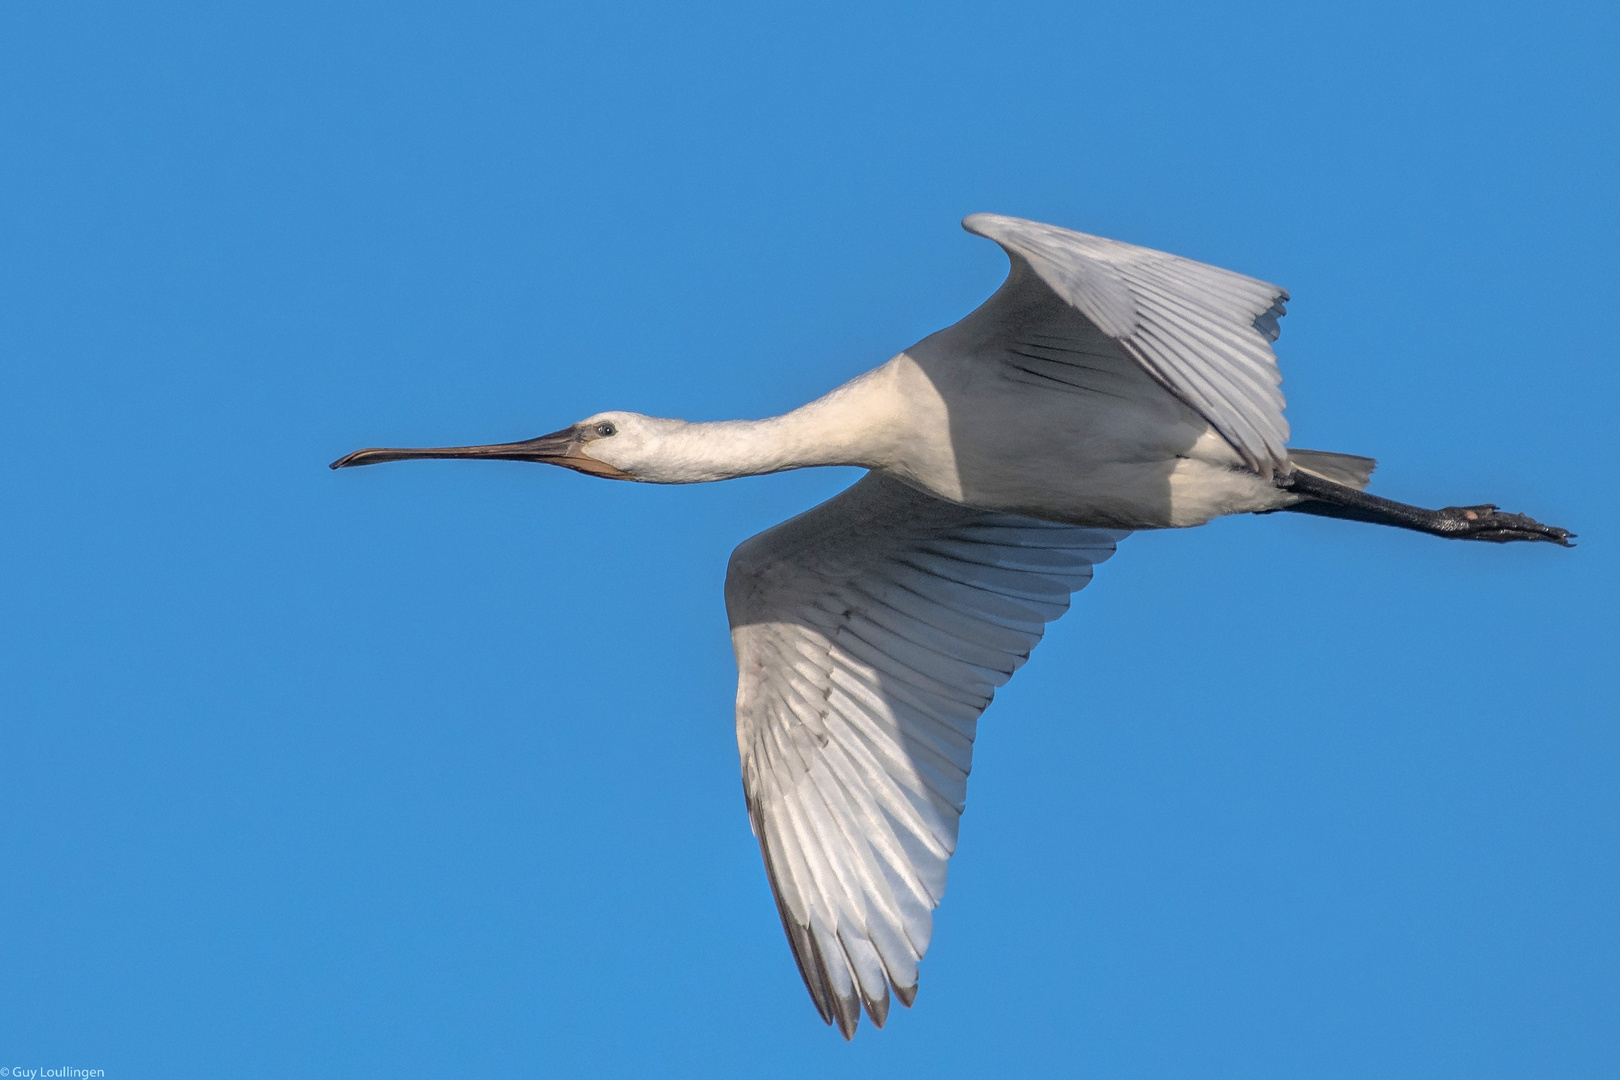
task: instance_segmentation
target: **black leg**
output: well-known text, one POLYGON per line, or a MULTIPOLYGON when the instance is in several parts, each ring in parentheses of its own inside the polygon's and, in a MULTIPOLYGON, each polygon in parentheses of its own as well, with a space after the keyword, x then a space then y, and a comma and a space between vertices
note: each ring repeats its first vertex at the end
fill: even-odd
POLYGON ((1278 485, 1303 497, 1303 501, 1285 510, 1400 527, 1448 538, 1501 542, 1524 541, 1547 541, 1571 548, 1570 539, 1575 535, 1564 529, 1544 525, 1525 515, 1502 513, 1492 504, 1430 510, 1377 497, 1296 469, 1289 477, 1278 479, 1278 485))

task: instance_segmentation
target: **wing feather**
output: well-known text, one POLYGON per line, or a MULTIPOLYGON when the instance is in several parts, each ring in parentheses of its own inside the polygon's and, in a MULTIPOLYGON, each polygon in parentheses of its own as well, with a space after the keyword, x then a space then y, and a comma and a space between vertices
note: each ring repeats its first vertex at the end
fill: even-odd
MULTIPOLYGON (((1014 262, 1008 303, 1027 304, 1023 288, 1043 288, 1081 313, 1128 356, 1207 421, 1263 476, 1291 472, 1285 447, 1289 432, 1273 343, 1277 339, 1288 293, 1277 285, 1166 253, 1026 220, 990 214, 974 214, 963 221, 964 229, 996 241, 1014 262), (1032 275, 1041 285, 1021 285, 1032 275)), ((1062 383, 1070 382, 1060 372, 1025 369, 1028 374, 1062 383)), ((1030 357, 1051 366, 1052 358, 1030 357)))
POLYGON ((946 504, 890 479, 871 473, 847 492, 739 546, 728 569, 726 593, 740 673, 737 710, 738 741, 747 804, 785 931, 805 984, 822 1018, 851 1038, 863 1011, 881 1027, 895 998, 908 1007, 915 998, 918 966, 932 936, 932 912, 944 894, 947 861, 955 849, 978 716, 1039 640, 1046 622, 1060 615, 1125 533, 1054 525, 946 504))

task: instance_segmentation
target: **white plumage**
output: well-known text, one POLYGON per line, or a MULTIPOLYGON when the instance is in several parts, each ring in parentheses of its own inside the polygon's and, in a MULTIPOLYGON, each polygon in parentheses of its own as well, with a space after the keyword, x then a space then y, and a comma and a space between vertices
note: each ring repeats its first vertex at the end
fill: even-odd
POLYGON ((725 584, 739 671, 737 731, 748 808, 794 953, 822 1017, 852 1034, 863 1002, 877 1024, 887 1017, 890 985, 907 1006, 917 991, 917 965, 932 938, 932 911, 944 893, 946 861, 955 850, 977 720, 995 692, 1026 659, 1045 631, 1126 532, 1058 525, 951 505, 874 472, 835 498, 746 542, 733 554, 725 584))
POLYGON ((1067 302, 1128 356, 1213 425, 1260 475, 1289 471, 1285 445, 1289 434, 1276 359, 1270 345, 1278 338, 1288 292, 1278 286, 1173 255, 1014 218, 979 213, 964 220, 964 228, 1000 243, 1015 266, 1004 292, 1012 291, 1009 300, 1035 292, 1019 272, 1025 264, 1057 298, 1067 302))
POLYGON ((1362 493, 1375 464, 1366 457, 1290 449, 1274 351, 1287 292, 1263 281, 1171 255, 1020 219, 979 214, 963 226, 1002 245, 1012 264, 1006 283, 975 312, 820 399, 770 420, 699 423, 606 412, 537 439, 488 446, 358 450, 332 467, 423 457, 498 458, 547 462, 614 479, 687 484, 817 465, 862 465, 871 473, 839 496, 742 544, 733 555, 724 587, 740 675, 735 719, 748 809, 794 955, 821 1017, 852 1037, 862 1008, 881 1026, 894 996, 911 1005, 956 841, 978 716, 1119 541, 1134 529, 1193 526, 1224 514, 1290 509, 1384 523, 1462 539, 1568 541, 1568 532, 1484 506, 1423 510, 1362 493))

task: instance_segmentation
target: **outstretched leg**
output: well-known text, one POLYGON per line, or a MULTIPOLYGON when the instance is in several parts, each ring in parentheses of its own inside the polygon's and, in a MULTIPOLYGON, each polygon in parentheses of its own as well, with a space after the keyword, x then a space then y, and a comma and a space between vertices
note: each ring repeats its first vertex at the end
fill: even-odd
POLYGON ((1525 515, 1502 513, 1492 504, 1431 510, 1387 500, 1296 469, 1292 474, 1277 481, 1279 486, 1303 497, 1304 501, 1284 509, 1291 511, 1401 527, 1448 538, 1500 542, 1523 541, 1547 541, 1570 547, 1573 534, 1564 529, 1541 524, 1525 515))

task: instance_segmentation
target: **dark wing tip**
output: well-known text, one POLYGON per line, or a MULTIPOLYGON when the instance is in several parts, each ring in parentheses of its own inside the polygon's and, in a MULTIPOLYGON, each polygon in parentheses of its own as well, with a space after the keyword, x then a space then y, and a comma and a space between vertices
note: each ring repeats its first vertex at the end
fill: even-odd
POLYGON ((1252 325, 1268 342, 1275 343, 1280 336, 1280 319, 1288 314, 1285 305, 1289 298, 1287 291, 1283 290, 1269 308, 1254 318, 1252 325))

